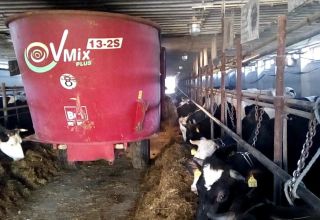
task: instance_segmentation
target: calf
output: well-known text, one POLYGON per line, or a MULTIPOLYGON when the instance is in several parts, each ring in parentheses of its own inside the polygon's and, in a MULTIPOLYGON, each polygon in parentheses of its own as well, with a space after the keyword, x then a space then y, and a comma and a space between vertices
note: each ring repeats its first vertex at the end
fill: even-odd
POLYGON ((0 127, 0 150, 5 154, 14 160, 19 160, 24 158, 24 154, 21 146, 22 140, 19 134, 20 131, 27 131, 24 129, 20 129, 8 130, 4 129, 6 128, 0 127))
POLYGON ((193 160, 190 164, 193 170, 194 178, 193 182, 191 186, 191 191, 197 194, 197 189, 196 185, 201 174, 199 169, 201 168, 204 159, 205 159, 210 156, 217 150, 218 146, 214 141, 203 138, 200 139, 202 140, 190 140, 190 143, 197 146, 197 149, 194 154, 193 160))
MULTIPOLYGON (((247 106, 245 109, 246 116, 242 121, 242 136, 244 140, 250 144, 253 144, 256 134, 254 133, 258 132, 257 140, 256 140, 255 144, 255 148, 257 149, 270 159, 273 160, 273 151, 274 129, 274 119, 270 119, 268 115, 264 113, 263 114, 261 118, 261 122, 260 127, 257 132, 256 130, 259 119, 255 118, 255 105, 250 105, 252 106, 247 106)), ((259 114, 260 114, 261 107, 258 108, 259 114)))
POLYGON ((188 117, 186 127, 187 128, 186 135, 187 140, 185 141, 194 140, 199 140, 202 138, 210 139, 211 137, 211 126, 210 119, 205 113, 200 110, 199 110, 197 111, 196 111, 188 117))
POLYGON ((198 109, 196 105, 189 100, 182 100, 177 107, 177 113, 179 118, 181 117, 185 117, 192 113, 198 109))
MULTIPOLYGON (((287 130, 288 160, 288 171, 291 175, 297 167, 297 163, 300 157, 303 146, 306 140, 306 135, 309 129, 308 126, 309 120, 298 116, 289 114, 287 117, 288 118, 287 123, 287 130)), ((303 180, 306 185, 315 195, 320 196, 320 187, 319 189, 320 179, 319 173, 320 167, 320 159, 318 159, 313 165, 303 180)), ((315 130, 315 135, 312 139, 312 145, 310 146, 308 158, 307 156, 305 163, 307 165, 320 146, 320 127, 318 124, 315 130)))
MULTIPOLYGON (((200 138, 204 138, 209 139, 211 138, 211 120, 204 112, 199 109, 189 114, 188 116, 179 118, 179 125, 183 138, 187 143, 190 140, 200 140, 200 138)), ((235 128, 236 118, 236 114, 234 106, 229 102, 227 103, 228 109, 227 119, 226 123, 229 128, 235 131, 236 127, 235 128)), ((220 127, 214 124, 217 129, 214 129, 214 138, 220 138, 221 134, 220 127)), ((221 106, 218 106, 216 111, 213 116, 220 119, 221 111, 221 106)))
POLYGON ((235 152, 235 147, 224 147, 216 150, 211 157, 208 157, 203 163, 202 173, 197 184, 199 196, 199 204, 197 212, 197 220, 209 219, 208 215, 214 216, 216 217, 222 214, 225 214, 230 211, 237 214, 245 212, 246 210, 264 200, 265 196, 272 190, 272 178, 270 178, 271 174, 267 173, 260 163, 250 154, 245 152, 235 152))
MULTIPOLYGON (((290 175, 297 167, 297 163, 300 157, 303 146, 306 140, 306 135, 309 129, 308 124, 309 120, 298 116, 289 114, 287 117, 287 133, 288 171, 290 175)), ((266 114, 263 117, 257 138, 255 147, 261 152, 265 155, 271 160, 273 160, 273 153, 274 149, 273 145, 274 135, 274 119, 270 119, 266 114)), ((255 119, 255 112, 253 107, 250 111, 249 109, 245 118, 242 122, 243 130, 243 139, 250 144, 254 143, 253 142, 253 138, 255 135, 255 129, 257 125, 257 121, 255 119)), ((306 185, 315 195, 320 196, 320 189, 318 186, 320 182, 320 176, 317 174, 320 169, 320 160, 317 160, 315 164, 311 168, 303 180, 306 185)), ((312 140, 312 144, 309 150, 309 155, 306 160, 305 164, 307 164, 315 153, 319 146, 320 140, 320 126, 318 125, 315 131, 315 135, 312 140)))

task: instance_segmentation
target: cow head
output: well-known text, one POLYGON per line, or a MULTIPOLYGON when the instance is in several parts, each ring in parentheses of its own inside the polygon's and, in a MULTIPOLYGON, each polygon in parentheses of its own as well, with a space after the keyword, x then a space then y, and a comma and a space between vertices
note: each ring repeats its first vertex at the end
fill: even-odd
POLYGON ((218 146, 214 141, 206 139, 207 138, 202 138, 199 140, 190 140, 190 143, 194 145, 198 146, 197 150, 194 156, 195 157, 199 159, 203 160, 212 155, 218 148, 218 146))
POLYGON ((187 127, 186 129, 187 121, 188 117, 181 117, 178 119, 179 125, 179 127, 184 141, 186 141, 186 139, 187 127))
MULTIPOLYGON (((249 188, 246 183, 245 179, 241 174, 236 171, 232 169, 222 161, 215 161, 214 163, 204 164, 202 178, 204 180, 199 182, 203 184, 200 194, 202 194, 201 198, 205 201, 200 201, 200 205, 198 208, 198 212, 199 216, 209 217, 209 214, 216 217, 219 215, 224 214, 231 210, 234 205, 235 201, 241 201, 241 198, 247 194, 249 188), (204 192, 207 196, 202 196, 204 192)), ((197 187, 199 190, 199 186, 197 183, 197 187)), ((215 219, 220 219, 218 218, 212 218, 215 219)))
POLYGON ((227 158, 234 153, 235 148, 233 147, 223 147, 219 148, 214 152, 212 156, 207 158, 203 163, 202 174, 196 186, 198 190, 200 201, 197 213, 198 219, 202 217, 207 219, 208 213, 215 214, 220 214, 228 212, 233 205, 234 205, 234 201, 238 200, 248 192, 249 188, 246 181, 245 177, 231 167, 226 161, 227 158))
POLYGON ((0 150, 5 154, 10 157, 14 160, 19 160, 24 158, 24 154, 21 146, 22 140, 19 134, 21 132, 23 132, 27 130, 25 129, 15 129, 13 130, 2 130, 0 136, 0 150))

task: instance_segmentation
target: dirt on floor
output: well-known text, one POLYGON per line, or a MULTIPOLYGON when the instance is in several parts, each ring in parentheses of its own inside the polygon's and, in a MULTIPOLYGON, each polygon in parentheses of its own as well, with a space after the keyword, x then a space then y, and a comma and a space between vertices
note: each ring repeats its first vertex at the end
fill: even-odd
POLYGON ((57 219, 84 220, 111 220, 132 219, 141 220, 146 219, 150 220, 159 219, 185 220, 194 218, 196 202, 196 196, 189 190, 192 182, 192 176, 186 169, 186 162, 190 155, 190 151, 181 142, 173 110, 172 103, 169 103, 161 125, 162 131, 153 136, 150 141, 151 145, 150 155, 153 160, 151 166, 146 170, 139 170, 132 167, 130 159, 124 155, 116 159, 114 165, 110 166, 106 161, 101 161, 77 163, 76 166, 70 167, 60 161, 61 157, 66 156, 61 151, 53 150, 51 145, 28 142, 24 143, 23 147, 25 152, 26 158, 22 160, 13 162, 0 155, 0 219, 25 220, 53 220, 57 219))
POLYGON ((81 220, 90 219, 101 220, 114 220, 129 219, 140 189, 139 184, 142 174, 142 170, 133 169, 130 161, 123 157, 116 160, 115 164, 111 166, 105 161, 88 162, 78 165, 74 170, 65 170, 55 177, 53 181, 40 189, 33 191, 31 195, 20 208, 16 209, 16 212, 6 217, 9 219, 17 220, 28 219, 32 220, 44 219, 48 220, 53 219, 64 219, 81 220))

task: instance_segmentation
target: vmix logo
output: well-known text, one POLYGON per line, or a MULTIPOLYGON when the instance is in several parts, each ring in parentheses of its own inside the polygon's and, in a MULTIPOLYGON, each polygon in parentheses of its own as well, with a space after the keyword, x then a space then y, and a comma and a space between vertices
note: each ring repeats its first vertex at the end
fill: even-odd
POLYGON ((75 65, 78 66, 86 66, 91 65, 91 61, 89 55, 91 50, 83 50, 80 48, 65 49, 64 47, 66 42, 69 31, 66 28, 64 31, 58 48, 51 42, 49 45, 49 47, 43 43, 39 42, 34 42, 28 45, 24 52, 24 58, 27 65, 29 69, 37 73, 44 73, 49 71, 55 67, 59 61, 66 62, 76 62, 75 65), (53 60, 47 60, 51 51, 53 60))

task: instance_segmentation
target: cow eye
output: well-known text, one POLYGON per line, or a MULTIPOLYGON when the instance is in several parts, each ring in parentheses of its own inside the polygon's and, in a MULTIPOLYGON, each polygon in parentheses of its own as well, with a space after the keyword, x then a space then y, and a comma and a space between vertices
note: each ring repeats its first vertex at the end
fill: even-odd
POLYGON ((226 200, 226 194, 224 192, 220 191, 217 196, 217 200, 216 198, 217 202, 222 202, 226 200))

